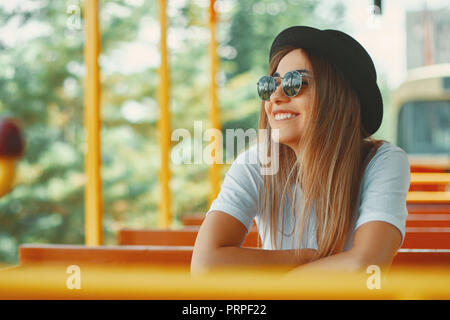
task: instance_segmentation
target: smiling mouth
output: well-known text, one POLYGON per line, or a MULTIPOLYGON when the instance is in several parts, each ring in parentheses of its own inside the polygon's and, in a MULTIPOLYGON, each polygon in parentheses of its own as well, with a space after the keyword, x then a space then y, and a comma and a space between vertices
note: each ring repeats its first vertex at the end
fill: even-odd
POLYGON ((274 119, 277 121, 283 121, 290 120, 295 118, 300 114, 296 113, 278 113, 274 115, 274 119))

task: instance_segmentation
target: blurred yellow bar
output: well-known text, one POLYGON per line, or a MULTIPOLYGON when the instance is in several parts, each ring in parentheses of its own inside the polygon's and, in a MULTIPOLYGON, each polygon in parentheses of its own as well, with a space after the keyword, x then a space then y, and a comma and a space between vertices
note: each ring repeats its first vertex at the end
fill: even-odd
POLYGON ((450 173, 426 173, 414 172, 412 173, 411 174, 411 184, 419 183, 422 184, 433 184, 431 185, 440 184, 450 184, 450 173))
MULTIPOLYGON (((211 38, 209 47, 211 80, 210 93, 210 119, 211 127, 220 131, 221 131, 221 127, 219 111, 218 97, 217 92, 218 88, 217 83, 217 77, 219 66, 219 59, 217 53, 216 27, 217 21, 217 13, 214 7, 215 3, 215 0, 210 0, 209 13, 209 26, 211 38)), ((220 190, 221 168, 220 162, 224 159, 220 159, 223 153, 218 151, 223 149, 221 142, 216 139, 214 140, 215 148, 215 155, 214 160, 210 167, 209 172, 211 190, 208 207, 217 196, 220 190)))
POLYGON ((357 273, 346 273, 318 271, 292 275, 287 275, 274 269, 228 269, 201 276, 191 277, 188 272, 169 268, 148 268, 130 267, 126 268, 89 266, 33 266, 13 268, 0 272, 0 299, 168 299, 172 300, 215 299, 231 300, 250 299, 262 300, 291 299, 450 299, 450 274, 447 269, 425 268, 416 268, 397 270, 384 274, 380 272, 376 274, 373 270, 357 273))
POLYGON ((432 191, 409 191, 407 195, 407 203, 433 203, 450 204, 450 192, 432 191))
POLYGON ((15 179, 16 165, 17 159, 13 158, 3 157, 4 158, 0 158, 0 197, 10 192, 13 186, 14 181, 15 179))
POLYGON ((169 183, 170 179, 170 168, 169 164, 170 158, 170 133, 171 127, 170 123, 169 100, 169 92, 170 82, 168 61, 167 44, 166 46, 167 29, 166 0, 159 0, 159 15, 161 34, 161 63, 159 73, 160 83, 158 93, 158 99, 160 114, 160 118, 158 123, 159 139, 161 150, 161 166, 159 178, 161 194, 158 216, 158 226, 162 228, 166 228, 170 226, 171 220, 171 196, 169 183))
POLYGON ((101 129, 100 102, 101 89, 98 59, 100 52, 100 40, 98 14, 98 0, 86 0, 84 9, 85 29, 85 38, 84 57, 87 70, 85 81, 84 107, 85 127, 87 139, 87 148, 85 158, 86 185, 85 190, 85 245, 99 245, 103 244, 103 236, 102 217, 103 213, 102 192, 101 167, 100 133, 101 129))

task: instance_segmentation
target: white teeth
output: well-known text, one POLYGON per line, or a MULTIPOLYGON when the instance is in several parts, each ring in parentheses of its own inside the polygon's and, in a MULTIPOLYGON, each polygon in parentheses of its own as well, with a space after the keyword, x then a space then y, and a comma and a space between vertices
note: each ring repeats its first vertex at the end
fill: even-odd
POLYGON ((275 120, 282 120, 291 118, 297 116, 291 113, 278 113, 274 116, 275 120))

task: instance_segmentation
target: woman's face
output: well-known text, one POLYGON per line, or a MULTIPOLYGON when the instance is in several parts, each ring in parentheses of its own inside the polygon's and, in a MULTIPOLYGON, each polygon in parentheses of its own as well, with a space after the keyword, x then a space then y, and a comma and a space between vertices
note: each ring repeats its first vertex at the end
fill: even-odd
MULTIPOLYGON (((287 145, 296 150, 297 143, 302 136, 306 121, 308 117, 313 99, 313 93, 311 87, 302 87, 298 95, 291 98, 285 95, 280 84, 268 101, 265 102, 265 110, 271 129, 279 129, 279 143, 287 145)), ((294 49, 284 56, 279 63, 275 73, 282 77, 288 72, 294 70, 307 70, 312 73, 311 63, 302 49, 294 49)))

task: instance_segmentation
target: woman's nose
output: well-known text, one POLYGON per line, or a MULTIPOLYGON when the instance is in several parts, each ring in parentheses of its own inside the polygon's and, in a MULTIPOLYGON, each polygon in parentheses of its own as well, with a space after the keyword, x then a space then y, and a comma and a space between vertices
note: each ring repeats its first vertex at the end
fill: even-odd
POLYGON ((286 96, 283 90, 281 85, 279 85, 270 97, 270 101, 273 103, 278 104, 289 101, 290 97, 286 96))

